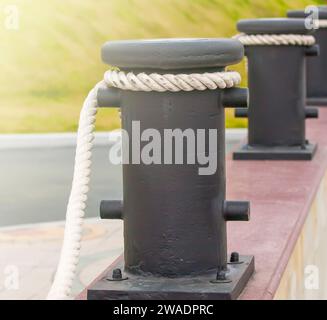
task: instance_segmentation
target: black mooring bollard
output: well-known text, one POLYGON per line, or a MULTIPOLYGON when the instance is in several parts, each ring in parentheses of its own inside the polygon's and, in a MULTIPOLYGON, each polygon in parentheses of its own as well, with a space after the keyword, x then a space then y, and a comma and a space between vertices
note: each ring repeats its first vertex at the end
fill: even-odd
MULTIPOLYGON (((163 138, 166 130, 184 130, 214 129, 218 130, 216 145, 217 170, 213 174, 199 175, 200 162, 196 160, 192 165, 185 162, 188 154, 184 140, 183 159, 182 164, 159 164, 128 163, 123 164, 123 204, 116 201, 111 205, 109 201, 102 203, 102 217, 124 219, 124 264, 117 267, 125 271, 120 282, 110 274, 107 279, 102 279, 88 290, 88 299, 234 299, 239 295, 254 270, 254 259, 250 256, 240 256, 240 263, 227 263, 226 221, 243 221, 249 219, 249 202, 225 201, 225 158, 224 107, 236 106, 247 107, 247 89, 234 88, 226 89, 182 91, 178 92, 147 92, 107 88, 99 91, 98 100, 101 106, 120 106, 123 128, 129 136, 136 139, 132 124, 138 121, 141 133, 148 129, 155 128, 163 138)), ((125 41, 110 42, 104 45, 102 55, 103 61, 118 68, 124 72, 142 73, 177 74, 208 73, 224 71, 226 66, 237 63, 243 58, 243 47, 239 41, 228 39, 177 39, 173 40, 125 41)), ((127 150, 132 154, 135 144, 130 142, 127 150)), ((210 147, 206 139, 206 148, 210 147)), ((141 141, 140 149, 145 145, 141 141)), ((175 156, 178 150, 171 153, 175 156)), ((204 150, 196 151, 204 154, 204 150)))
MULTIPOLYGON (((319 6, 318 9, 319 20, 318 25, 314 26, 318 28, 319 22, 320 24, 319 29, 316 30, 315 35, 316 41, 320 48, 320 54, 318 58, 312 59, 307 60, 307 105, 327 106, 327 6, 319 6)), ((306 13, 305 10, 291 10, 287 12, 288 17, 293 18, 304 18, 308 17, 311 13, 306 13)), ((310 20, 307 21, 310 27, 310 21, 315 22, 310 20)))
POLYGON ((250 101, 247 113, 242 110, 236 110, 236 116, 248 117, 248 144, 242 147, 233 154, 235 160, 265 160, 308 160, 312 158, 316 150, 316 145, 309 144, 305 137, 305 119, 319 116, 317 110, 305 108, 306 87, 305 76, 305 64, 306 56, 317 55, 318 47, 314 45, 314 38, 307 35, 313 31, 306 29, 304 19, 255 19, 251 20, 241 20, 238 24, 238 30, 243 33, 238 38, 245 46, 245 54, 248 60, 248 77, 250 96, 250 101))

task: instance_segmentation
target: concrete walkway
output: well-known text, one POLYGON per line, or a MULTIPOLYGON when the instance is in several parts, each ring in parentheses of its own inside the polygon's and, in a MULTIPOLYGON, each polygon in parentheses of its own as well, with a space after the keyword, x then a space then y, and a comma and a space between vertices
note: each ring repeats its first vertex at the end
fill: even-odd
MULTIPOLYGON (((50 223, 29 225, 17 227, 0 228, 0 300, 13 299, 44 299, 51 285, 59 258, 63 238, 64 226, 64 222, 50 223)), ((101 221, 96 218, 92 218, 85 221, 82 245, 81 258, 78 267, 78 274, 74 282, 73 290, 73 294, 76 295, 121 254, 123 247, 122 221, 101 221)))

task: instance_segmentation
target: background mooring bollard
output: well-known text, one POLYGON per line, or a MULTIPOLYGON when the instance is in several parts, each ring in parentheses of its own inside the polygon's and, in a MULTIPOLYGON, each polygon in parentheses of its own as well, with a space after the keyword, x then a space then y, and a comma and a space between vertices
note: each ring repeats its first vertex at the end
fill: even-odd
MULTIPOLYGON (((239 62, 243 57, 243 47, 239 41, 228 39, 176 39, 174 40, 124 41, 110 42, 104 45, 102 52, 103 61, 120 69, 124 74, 111 74, 113 85, 124 89, 111 88, 99 90, 98 101, 102 107, 116 106, 121 108, 122 127, 130 138, 136 138, 132 123, 139 122, 141 132, 153 128, 159 132, 161 137, 165 136, 165 130, 207 130, 206 137, 209 129, 217 130, 216 153, 217 169, 213 174, 199 175, 200 164, 197 158, 194 164, 185 162, 189 152, 185 147, 188 143, 183 144, 183 162, 179 164, 165 164, 123 163, 123 202, 102 202, 102 217, 124 219, 124 264, 114 267, 124 270, 121 281, 112 281, 113 275, 99 281, 88 290, 88 299, 234 299, 239 295, 254 270, 254 260, 252 256, 240 256, 238 263, 228 261, 227 250, 226 221, 243 221, 249 219, 249 202, 225 201, 225 126, 224 107, 230 106, 246 107, 248 98, 247 89, 233 88, 239 81, 231 81, 229 76, 217 86, 208 81, 217 72, 225 74, 225 67, 239 62), (170 90, 159 89, 144 74, 150 75, 170 90), (147 85, 158 89, 148 91, 147 85), (176 90, 175 86, 181 86, 185 90, 176 90), (198 88, 190 90, 189 85, 198 88), (136 90, 136 85, 144 90, 136 90)), ((208 151, 209 143, 206 139, 206 151, 196 150, 203 155, 208 151)), ((133 146, 130 141, 128 149, 131 155, 133 146)), ((175 156, 178 150, 171 152, 175 156)), ((141 141, 140 148, 145 145, 141 141)))
POLYGON ((248 144, 242 147, 233 154, 234 159, 239 160, 255 159, 286 160, 307 160, 312 159, 317 146, 309 143, 305 137, 305 118, 318 117, 318 110, 305 107, 306 87, 305 61, 307 56, 318 55, 319 48, 314 44, 314 39, 310 34, 313 30, 306 30, 304 19, 251 19, 249 20, 241 20, 238 24, 238 30, 243 33, 236 37, 245 45, 245 54, 248 60, 248 77, 250 96, 249 110, 236 110, 236 116, 248 117, 248 144))
POLYGON ((316 41, 320 48, 320 53, 319 57, 312 59, 307 60, 307 105, 327 106, 327 6, 319 6, 318 9, 319 21, 310 20, 315 18, 313 12, 309 13, 306 13, 305 10, 291 10, 287 12, 288 17, 293 18, 308 18, 307 23, 308 27, 315 28, 319 27, 314 34, 316 41))

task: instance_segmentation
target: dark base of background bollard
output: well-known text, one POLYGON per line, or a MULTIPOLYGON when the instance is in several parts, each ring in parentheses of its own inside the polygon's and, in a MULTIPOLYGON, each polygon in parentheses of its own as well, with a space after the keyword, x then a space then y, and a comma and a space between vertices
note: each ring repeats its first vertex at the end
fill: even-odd
POLYGON ((168 278, 145 276, 137 276, 129 274, 124 274, 126 280, 116 281, 111 281, 111 277, 112 269, 119 268, 123 269, 123 261, 119 261, 114 265, 111 266, 107 276, 90 287, 87 292, 87 299, 90 300, 233 300, 237 298, 243 290, 254 271, 254 256, 240 256, 240 262, 228 264, 227 280, 221 281, 215 281, 216 277, 216 271, 200 276, 177 278, 168 278))
POLYGON ((310 106, 326 106, 327 108, 327 97, 308 97, 306 101, 307 105, 310 106))
POLYGON ((269 147, 257 146, 253 147, 248 145, 243 146, 238 150, 233 153, 233 159, 236 160, 312 160, 313 157, 317 149, 317 145, 309 143, 305 145, 305 149, 297 146, 291 147, 269 147))

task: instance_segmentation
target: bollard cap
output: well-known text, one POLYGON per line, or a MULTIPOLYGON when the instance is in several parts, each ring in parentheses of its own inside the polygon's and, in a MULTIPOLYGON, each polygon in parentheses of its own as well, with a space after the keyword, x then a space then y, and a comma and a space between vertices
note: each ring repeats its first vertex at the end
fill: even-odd
MULTIPOLYGON (((312 14, 312 12, 305 12, 305 10, 290 10, 288 11, 287 12, 287 16, 290 18, 305 18, 312 14)), ((327 19, 327 6, 318 6, 318 11, 319 19, 327 19)))
POLYGON ((215 38, 211 39, 169 39, 147 40, 134 40, 114 41, 106 42, 102 48, 102 60, 107 64, 124 69, 129 69, 131 70, 138 69, 172 70, 191 69, 196 69, 222 67, 238 63, 242 60, 244 53, 243 45, 239 41, 231 39, 220 39, 215 38))
POLYGON ((240 20, 237 25, 237 29, 241 32, 248 34, 300 34, 304 35, 313 33, 313 30, 306 28, 305 19, 299 19, 277 18, 263 18, 261 19, 248 19, 240 20))

